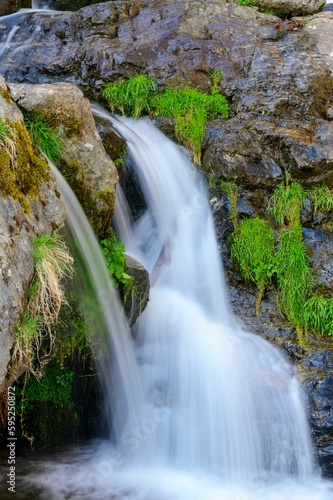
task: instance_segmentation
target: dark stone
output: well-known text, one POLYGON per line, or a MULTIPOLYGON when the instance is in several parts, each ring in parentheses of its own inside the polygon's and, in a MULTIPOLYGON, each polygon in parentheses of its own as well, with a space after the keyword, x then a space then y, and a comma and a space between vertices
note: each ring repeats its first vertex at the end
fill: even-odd
POLYGON ((130 296, 125 296, 125 291, 121 285, 120 288, 120 292, 125 311, 130 323, 130 326, 133 326, 148 304, 149 298, 150 284, 148 271, 135 259, 127 254, 126 256, 126 272, 134 278, 135 289, 130 296))
POLYGON ((311 249, 310 256, 315 277, 315 281, 318 288, 318 293, 322 292, 329 293, 332 297, 333 289, 333 233, 325 230, 319 229, 303 228, 303 237, 308 248, 311 249))

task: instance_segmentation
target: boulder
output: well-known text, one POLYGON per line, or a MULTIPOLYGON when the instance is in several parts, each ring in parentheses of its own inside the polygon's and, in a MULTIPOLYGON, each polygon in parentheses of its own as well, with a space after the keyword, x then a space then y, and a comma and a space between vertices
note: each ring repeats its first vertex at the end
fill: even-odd
POLYGON ((149 274, 147 270, 142 265, 142 264, 132 257, 126 254, 126 272, 134 278, 134 289, 130 296, 126 296, 125 290, 120 285, 120 293, 123 303, 125 312, 131 326, 133 326, 148 304, 150 287, 149 274))
POLYGON ((282 17, 304 16, 316 13, 321 12, 325 6, 326 0, 257 0, 253 3, 261 10, 266 12, 270 12, 277 16, 282 17))
POLYGON ((60 138, 63 143, 63 151, 59 168, 66 176, 71 186, 82 205, 96 233, 102 235, 108 232, 113 211, 115 196, 115 187, 118 180, 118 175, 113 162, 106 153, 96 127, 91 111, 89 102, 77 87, 69 83, 47 85, 10 84, 10 88, 13 96, 23 110, 33 115, 40 115, 53 126, 59 130, 60 138))

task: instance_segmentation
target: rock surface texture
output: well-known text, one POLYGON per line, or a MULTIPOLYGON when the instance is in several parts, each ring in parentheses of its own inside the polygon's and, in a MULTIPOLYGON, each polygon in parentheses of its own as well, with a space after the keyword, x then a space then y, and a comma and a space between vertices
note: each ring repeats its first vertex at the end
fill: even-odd
MULTIPOLYGON (((39 194, 34 198, 30 199, 30 212, 26 213, 17 201, 11 197, 4 194, 0 187, 0 329, 0 394, 13 380, 15 370, 12 366, 11 377, 6 377, 8 364, 11 358, 11 352, 16 325, 22 317, 27 291, 32 279, 33 271, 33 239, 40 234, 49 234, 63 225, 65 217, 65 210, 56 188, 55 181, 49 172, 49 180, 41 184, 39 194)), ((23 123, 23 115, 10 96, 9 88, 4 79, 0 76, 0 117, 10 124, 23 123)), ((28 167, 33 169, 34 165, 28 167)))
POLYGON ((41 116, 59 130, 59 136, 63 144, 62 157, 60 164, 60 170, 67 175, 74 191, 81 202, 90 218, 96 232, 106 231, 113 214, 113 208, 115 197, 115 187, 118 180, 117 171, 112 161, 106 153, 100 137, 97 132, 95 122, 90 109, 90 103, 76 86, 69 83, 48 85, 22 85, 12 84, 10 88, 13 96, 23 110, 32 114, 41 116))
MULTIPOLYGON (((1 71, 10 82, 46 84, 65 81, 78 85, 96 99, 100 98, 103 83, 145 72, 153 75, 161 88, 166 85, 181 87, 187 85, 210 92, 212 70, 221 70, 224 76, 219 88, 229 99, 231 114, 229 121, 216 120, 208 125, 203 148, 203 168, 208 178, 216 183, 221 180, 235 182, 239 187, 237 212, 239 217, 267 214, 268 199, 277 185, 288 176, 308 187, 324 182, 333 190, 333 12, 327 11, 303 17, 294 17, 288 20, 262 13, 257 10, 218 0, 135 0, 104 3, 87 7, 77 12, 32 13, 23 21, 5 21, 0 24, 1 34, 9 33, 14 23, 22 23, 8 47, 2 46, 1 71)), ((213 203, 218 236, 230 286, 230 298, 236 313, 249 329, 284 347, 298 368, 308 395, 309 413, 319 458, 325 473, 333 477, 333 411, 331 340, 312 339, 312 346, 308 348, 298 346, 294 331, 276 310, 273 293, 263 299, 259 320, 255 315, 255 290, 245 285, 230 261, 226 240, 231 233, 230 200, 216 190, 213 203)), ((315 270, 316 285, 332 289, 332 233, 317 220, 303 214, 304 235, 315 270)), ((321 10, 324 1, 261 1, 272 11, 282 6, 284 16, 309 14, 321 10)))
POLYGON ((323 10, 326 0, 256 0, 255 4, 261 9, 267 12, 271 12, 275 15, 282 17, 287 17, 307 15, 317 13, 323 10))

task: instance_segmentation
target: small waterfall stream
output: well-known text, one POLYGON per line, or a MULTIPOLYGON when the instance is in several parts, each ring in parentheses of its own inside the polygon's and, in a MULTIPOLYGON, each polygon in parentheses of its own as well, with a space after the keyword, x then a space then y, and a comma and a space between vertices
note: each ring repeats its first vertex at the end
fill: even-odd
MULTIPOLYGON (((108 442, 89 444, 49 458, 22 462, 17 498, 65 499, 200 500, 326 500, 333 498, 332 484, 321 479, 315 467, 309 430, 297 380, 291 366, 278 349, 240 327, 230 309, 205 186, 201 176, 183 151, 164 136, 147 120, 115 119, 99 107, 93 105, 93 112, 112 122, 114 128, 127 142, 132 164, 140 181, 148 209, 139 219, 134 219, 120 187, 116 207, 116 225, 128 252, 142 263, 150 273, 151 285, 150 303, 135 327, 133 341, 91 228, 73 194, 57 170, 55 175, 67 209, 71 248, 79 265, 81 286, 87 290, 84 300, 91 300, 92 317, 99 335, 101 367, 105 381, 115 445, 108 442)), ((0 58, 9 48, 19 30, 18 23, 34 9, 2 18, 8 29, 0 44, 0 58)), ((39 32, 37 21, 33 35, 39 32)))
MULTIPOLYGON (((141 261, 150 272, 152 283, 150 301, 137 326, 137 355, 147 398, 153 405, 162 402, 170 407, 169 422, 147 439, 151 461, 159 460, 192 471, 198 467, 228 479, 250 479, 280 474, 289 474, 304 480, 313 474, 312 452, 308 428, 296 380, 289 365, 278 350, 257 336, 242 331, 229 310, 212 219, 205 189, 200 175, 182 151, 146 120, 137 121, 118 119, 113 121, 113 126, 127 140, 131 161, 141 182, 148 208, 142 217, 134 223, 118 224, 120 233, 128 252, 141 261)), ((122 220, 126 219, 127 209, 122 215, 122 220)))

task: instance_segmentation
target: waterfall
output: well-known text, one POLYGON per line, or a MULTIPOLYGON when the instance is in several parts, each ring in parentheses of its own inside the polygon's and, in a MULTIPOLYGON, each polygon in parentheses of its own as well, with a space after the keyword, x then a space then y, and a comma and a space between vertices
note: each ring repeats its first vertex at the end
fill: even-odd
POLYGON ((71 251, 75 257, 76 273, 80 286, 81 304, 85 310, 89 325, 89 329, 94 336, 95 356, 103 377, 107 395, 107 405, 106 409, 110 427, 116 437, 120 436, 125 423, 132 426, 140 421, 139 411, 144 408, 144 397, 130 336, 129 327, 119 300, 118 295, 113 285, 98 243, 87 218, 73 192, 65 180, 55 166, 51 165, 52 171, 56 178, 58 187, 66 207, 66 219, 67 237, 71 251))
POLYGON ((99 107, 93 106, 94 114, 110 120, 116 131, 127 141, 130 163, 140 180, 147 206, 146 212, 137 220, 131 214, 123 195, 118 196, 116 211, 119 232, 128 252, 142 262, 150 273, 151 283, 150 301, 136 327, 137 358, 147 400, 152 407, 167 406, 170 412, 167 422, 155 429, 141 445, 149 462, 170 465, 186 471, 204 470, 228 481, 248 481, 259 478, 294 477, 303 482, 314 475, 313 456, 309 431, 297 381, 290 365, 278 349, 254 334, 242 330, 230 311, 206 190, 202 177, 183 151, 154 127, 147 118, 137 121, 121 118, 114 119, 99 107))

